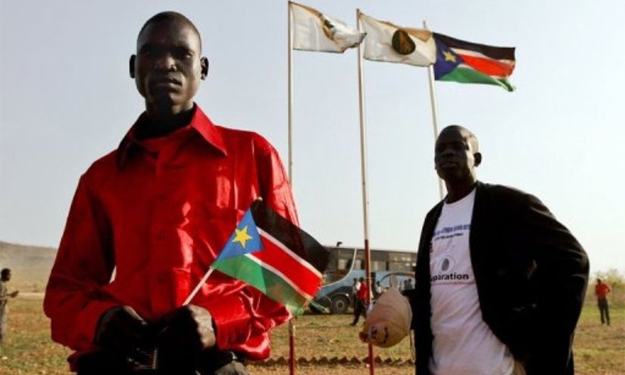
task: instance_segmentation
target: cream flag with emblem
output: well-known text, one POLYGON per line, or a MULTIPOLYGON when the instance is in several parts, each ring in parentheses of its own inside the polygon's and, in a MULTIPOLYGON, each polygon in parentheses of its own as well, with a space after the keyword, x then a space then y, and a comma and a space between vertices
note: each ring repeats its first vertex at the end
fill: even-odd
POLYGON ((360 21, 363 29, 367 35, 364 45, 364 58, 368 60, 408 64, 422 67, 426 67, 436 62, 436 44, 431 32, 429 30, 412 28, 405 28, 398 26, 386 21, 377 20, 360 12, 360 21))
POLYGON ((293 49, 300 50, 342 53, 347 49, 357 47, 363 40, 365 34, 357 31, 342 22, 332 18, 312 8, 297 3, 289 2, 290 9, 292 13, 293 25, 293 49))

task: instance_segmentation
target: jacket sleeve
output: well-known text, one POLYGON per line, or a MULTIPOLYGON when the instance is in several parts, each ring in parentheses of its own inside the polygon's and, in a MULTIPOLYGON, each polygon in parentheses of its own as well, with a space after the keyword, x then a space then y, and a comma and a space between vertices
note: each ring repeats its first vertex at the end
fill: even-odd
MULTIPOLYGON (((248 286, 240 293, 227 296, 218 306, 211 306, 210 310, 213 317, 216 328, 218 347, 245 351, 250 359, 256 360, 265 358, 269 355, 268 334, 271 329, 286 322, 291 316, 290 312, 282 305, 270 299, 255 289, 248 286)), ((256 162, 256 167, 261 195, 266 204, 283 217, 298 225, 298 219, 290 184, 278 154, 276 150, 262 137, 256 136, 254 145, 256 162)))
POLYGON ((588 282, 589 264, 587 255, 583 248, 565 226, 561 225, 537 197, 528 196, 528 227, 531 232, 530 241, 537 267, 533 277, 546 279, 539 291, 540 302, 551 307, 543 314, 559 321, 557 325, 570 332, 574 330, 581 310, 588 282))
POLYGON ((90 348, 98 321, 102 313, 115 305, 99 295, 99 289, 110 281, 113 270, 113 261, 111 256, 106 254, 112 254, 110 232, 108 222, 88 186, 87 179, 84 175, 80 180, 72 203, 63 235, 47 286, 44 301, 44 312, 51 320, 51 334, 53 340, 75 350, 86 350, 90 348))
POLYGON ((560 223, 538 198, 531 195, 525 195, 525 229, 529 248, 532 253, 536 266, 529 279, 530 285, 536 296, 536 306, 531 313, 534 324, 535 340, 533 344, 537 350, 529 364, 529 373, 543 373, 562 374, 572 371, 572 362, 571 351, 573 335, 582 307, 588 282, 589 264, 586 252, 565 226, 560 223))

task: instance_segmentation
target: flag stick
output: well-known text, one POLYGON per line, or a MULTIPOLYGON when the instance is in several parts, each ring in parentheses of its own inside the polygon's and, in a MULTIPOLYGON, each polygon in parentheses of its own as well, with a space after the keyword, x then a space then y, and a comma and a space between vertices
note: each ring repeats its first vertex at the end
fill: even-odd
MULTIPOLYGON (((439 132, 438 123, 438 111, 436 99, 434 80, 435 82, 434 75, 433 65, 429 65, 427 69, 428 71, 429 90, 431 102, 432 117, 433 121, 434 140, 436 141, 439 132)), ((443 180, 437 177, 438 182, 440 199, 442 200, 444 197, 443 180)), ((428 30, 427 29, 427 25, 425 19, 423 22, 424 29, 428 30)))
MULTIPOLYGON (((364 114, 364 92, 363 88, 364 82, 364 70, 361 44, 359 44, 357 52, 358 66, 359 100, 360 147, 361 149, 361 168, 363 207, 364 248, 365 256, 365 262, 366 280, 369 291, 367 294, 367 311, 371 303, 371 284, 370 259, 369 236, 368 207, 369 203, 368 198, 367 171, 367 155, 366 132, 364 114)), ((368 343, 369 363, 370 374, 374 375, 374 366, 375 362, 373 356, 373 347, 371 343, 368 343)), ((362 27, 360 23, 360 9, 356 9, 356 19, 358 31, 362 32, 362 27)))
POLYGON ((293 129, 292 131, 293 115, 292 105, 293 99, 293 67, 292 69, 293 61, 292 54, 293 46, 292 23, 291 1, 287 1, 288 11, 288 175, 291 182, 293 177, 292 170, 293 159, 292 154, 292 138, 293 129))
MULTIPOLYGON (((289 0, 287 3, 288 25, 288 176, 292 187, 293 185, 293 173, 292 168, 293 162, 292 147, 293 129, 292 131, 293 115, 292 105, 293 99, 293 59, 292 55, 293 47, 292 18, 291 3, 289 0)), ((295 329, 294 316, 289 321, 289 375, 295 375, 295 329)))
POLYGON ((184 302, 183 305, 188 305, 191 301, 194 298, 201 288, 206 282, 209 277, 213 272, 214 268, 210 267, 203 277, 196 286, 193 291, 192 291, 184 302))

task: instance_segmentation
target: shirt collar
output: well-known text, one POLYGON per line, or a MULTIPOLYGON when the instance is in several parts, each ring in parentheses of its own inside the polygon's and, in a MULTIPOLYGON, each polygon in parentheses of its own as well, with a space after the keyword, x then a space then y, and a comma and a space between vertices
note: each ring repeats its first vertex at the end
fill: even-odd
MULTIPOLYGON (((204 140, 217 149, 225 156, 227 155, 225 143, 219 128, 210 120, 197 104, 194 104, 194 114, 188 127, 195 130, 204 140)), ((117 150, 118 154, 117 160, 119 165, 123 166, 132 153, 138 148, 142 148, 140 140, 136 138, 135 133, 136 128, 142 123, 148 120, 147 113, 143 112, 135 122, 122 140, 117 150)))

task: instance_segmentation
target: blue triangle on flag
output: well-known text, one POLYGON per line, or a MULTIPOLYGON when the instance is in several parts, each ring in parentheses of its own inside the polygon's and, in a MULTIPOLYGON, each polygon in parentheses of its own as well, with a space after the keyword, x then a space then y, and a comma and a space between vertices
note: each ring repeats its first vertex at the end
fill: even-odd
POLYGON ((254 220, 250 209, 248 209, 236 228, 234 232, 230 237, 227 243, 215 261, 244 255, 248 253, 264 250, 258 229, 254 220))

